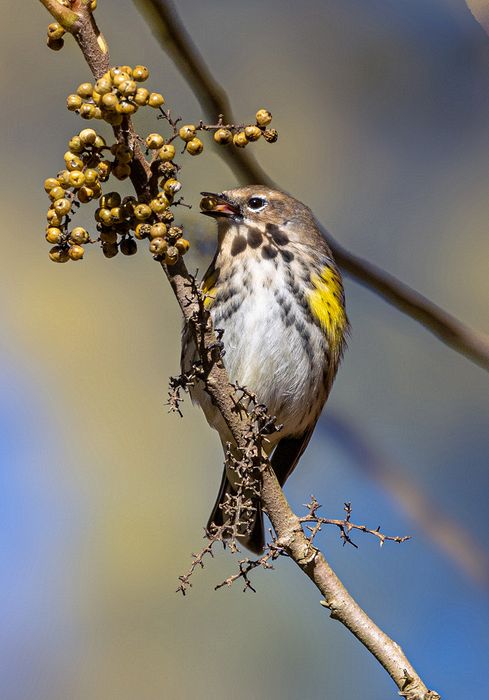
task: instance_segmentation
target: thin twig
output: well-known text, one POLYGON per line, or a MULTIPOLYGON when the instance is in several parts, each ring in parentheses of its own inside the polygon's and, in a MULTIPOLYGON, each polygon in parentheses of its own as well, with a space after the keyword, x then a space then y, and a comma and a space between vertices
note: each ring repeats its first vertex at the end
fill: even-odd
MULTIPOLYGON (((356 281, 369 289, 402 312, 420 323, 448 346, 484 369, 489 370, 489 336, 471 328, 383 269, 349 251, 338 243, 322 225, 322 230, 339 266, 356 281)), ((218 84, 183 24, 171 0, 135 0, 136 4, 144 10, 150 28, 164 49, 174 61, 182 76, 189 84, 209 119, 214 119, 216 114, 223 114, 229 122, 234 122, 228 97, 222 87, 218 84)), ((224 149, 220 148, 218 152, 233 170, 239 180, 247 184, 262 184, 272 187, 278 186, 249 154, 240 149, 224 149)), ((475 0, 470 3, 475 6, 475 0)))

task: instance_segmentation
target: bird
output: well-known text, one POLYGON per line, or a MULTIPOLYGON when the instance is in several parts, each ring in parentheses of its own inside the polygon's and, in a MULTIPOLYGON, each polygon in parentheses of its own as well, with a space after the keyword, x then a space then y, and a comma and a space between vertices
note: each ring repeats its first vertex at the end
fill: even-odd
MULTIPOLYGON (((216 220, 217 226, 217 249, 200 285, 205 305, 221 338, 224 365, 231 381, 253 393, 282 427, 267 437, 266 451, 281 487, 291 474, 307 446, 329 394, 345 349, 349 329, 342 278, 327 242, 311 210, 289 194, 260 185, 249 185, 217 193, 202 192, 201 213, 216 220)), ((192 401, 200 405, 210 426, 218 431, 225 452, 234 441, 228 427, 202 385, 198 381, 191 390, 192 401)), ((207 525, 207 534, 226 522, 225 504, 236 492, 235 475, 225 466, 218 495, 207 525)), ((263 514, 258 499, 253 510, 253 520, 239 538, 241 544, 256 554, 262 553, 265 545, 263 514)), ((188 373, 199 357, 188 325, 182 336, 181 369, 188 373)))

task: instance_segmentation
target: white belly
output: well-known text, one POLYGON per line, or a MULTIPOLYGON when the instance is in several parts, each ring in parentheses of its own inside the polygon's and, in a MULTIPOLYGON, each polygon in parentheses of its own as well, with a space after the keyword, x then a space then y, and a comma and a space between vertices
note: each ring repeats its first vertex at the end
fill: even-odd
POLYGON ((215 327, 223 329, 224 363, 232 381, 256 394, 259 401, 267 406, 269 414, 276 416, 278 422, 284 425, 281 435, 301 433, 311 420, 312 408, 317 409, 318 400, 322 404, 326 396, 323 371, 327 361, 325 341, 322 331, 305 316, 304 312, 286 287, 279 268, 272 277, 270 263, 263 261, 253 274, 253 280, 249 292, 242 286, 239 273, 233 277, 234 286, 240 291, 225 304, 215 304, 210 311, 215 327), (229 315, 229 305, 233 305, 233 313, 229 315), (290 311, 284 315, 284 306, 290 311), (269 283, 272 278, 276 284, 269 283))

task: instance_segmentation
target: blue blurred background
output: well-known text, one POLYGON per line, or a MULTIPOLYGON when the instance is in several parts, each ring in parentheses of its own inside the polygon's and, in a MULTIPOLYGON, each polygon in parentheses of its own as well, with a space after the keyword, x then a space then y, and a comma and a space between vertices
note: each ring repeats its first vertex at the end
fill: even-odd
MULTIPOLYGON (((3 148, 0 365, 1 407, 1 695, 4 700, 130 700, 234 698, 369 700, 396 697, 396 688, 371 656, 319 607, 319 594, 290 562, 280 560, 274 572, 256 572, 257 594, 242 593, 239 585, 215 592, 213 586, 235 570, 235 560, 222 554, 199 572, 186 599, 173 592, 200 540, 221 474, 220 446, 197 410, 186 401, 183 420, 166 413, 167 378, 178 372, 180 316, 159 268, 142 249, 135 258, 107 259, 90 249, 83 264, 51 265, 43 235, 46 204, 42 181, 60 169, 66 141, 84 125, 64 108, 65 95, 90 76, 71 38, 59 55, 45 48, 46 12, 40 3, 20 4, 6 0, 1 44, 3 148)), ((275 146, 259 143, 252 151, 280 186, 306 202, 344 245, 381 265, 474 327, 489 330, 488 288, 489 40, 461 0, 369 0, 207 2, 179 1, 180 14, 241 119, 249 120, 259 106, 271 109, 281 138, 275 146)), ((355 537, 360 549, 342 548, 335 531, 323 531, 318 542, 361 605, 403 648, 424 679, 446 698, 485 697, 489 618, 487 423, 489 416, 487 375, 366 290, 346 280, 347 302, 353 330, 349 349, 320 427, 285 492, 296 510, 314 493, 330 517, 340 517, 344 501, 352 501, 354 520, 413 538, 408 544, 379 546, 365 537, 355 537)), ((152 68, 150 82, 187 121, 198 121, 202 112, 183 79, 160 49, 142 17, 128 0, 100 0, 96 16, 110 43, 113 63, 146 64, 152 68)), ((200 191, 234 187, 237 180, 211 147, 183 173, 187 201, 197 205, 200 191)), ((202 221, 195 208, 181 214, 195 244, 187 259, 192 270, 206 266, 201 251, 214 242, 213 222, 202 221)), ((154 114, 136 120, 142 134, 156 129, 154 114)))

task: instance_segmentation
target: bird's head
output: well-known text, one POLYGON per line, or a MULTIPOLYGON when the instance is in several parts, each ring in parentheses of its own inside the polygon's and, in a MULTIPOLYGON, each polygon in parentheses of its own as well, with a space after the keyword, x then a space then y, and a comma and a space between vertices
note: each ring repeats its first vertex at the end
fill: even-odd
POLYGON ((220 228, 226 229, 234 225, 242 225, 252 228, 264 228, 268 225, 284 227, 293 222, 298 222, 302 219, 313 219, 310 210, 297 200, 290 196, 280 191, 257 185, 251 185, 218 193, 202 192, 201 213, 216 219, 220 228))

